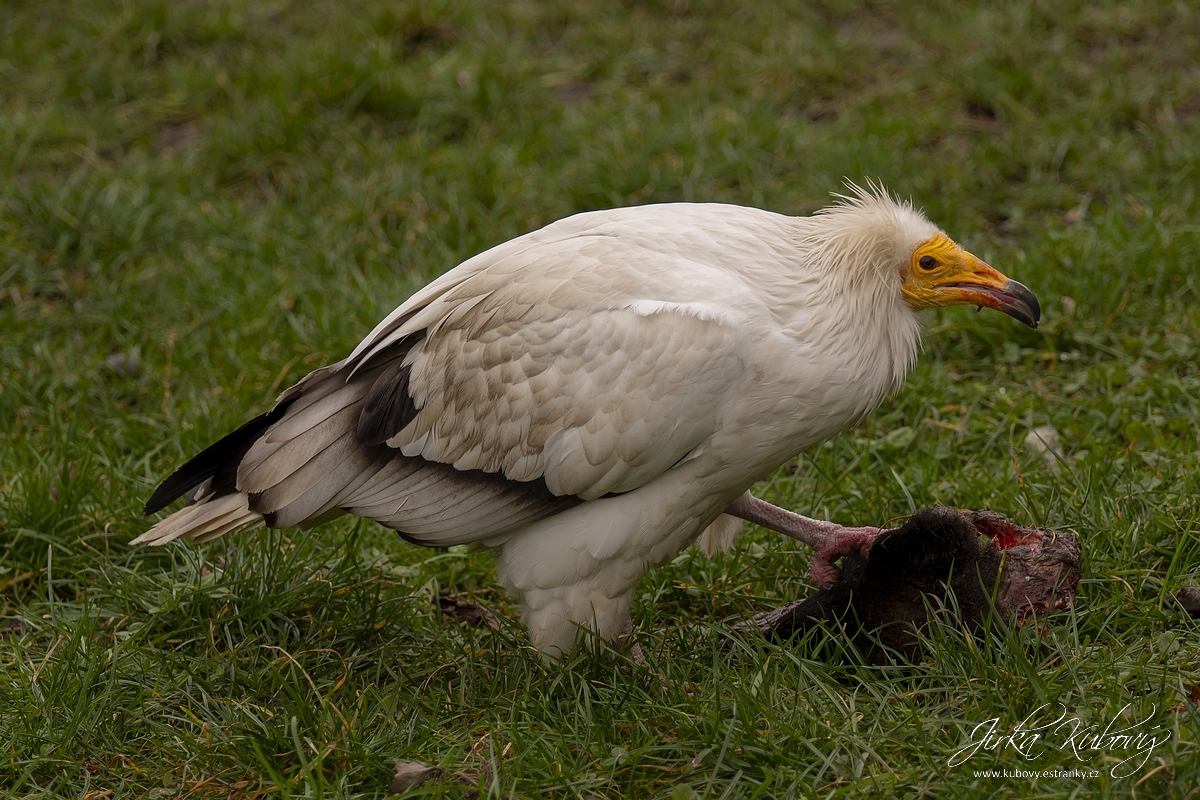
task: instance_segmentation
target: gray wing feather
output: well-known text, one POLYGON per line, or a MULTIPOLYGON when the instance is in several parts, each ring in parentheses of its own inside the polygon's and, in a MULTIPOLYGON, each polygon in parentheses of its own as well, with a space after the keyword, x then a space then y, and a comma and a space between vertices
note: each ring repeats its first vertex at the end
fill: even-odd
POLYGON ((721 406, 749 364, 748 346, 726 302, 740 287, 701 264, 607 236, 576 235, 580 221, 505 244, 475 258, 425 287, 380 323, 346 360, 309 374, 279 397, 288 406, 261 434, 237 464, 236 494, 209 496, 159 524, 167 527, 146 541, 186 536, 207 539, 264 517, 271 526, 304 525, 342 511, 372 518, 422 544, 445 545, 484 540, 610 492, 631 492, 671 468, 720 426, 721 406))

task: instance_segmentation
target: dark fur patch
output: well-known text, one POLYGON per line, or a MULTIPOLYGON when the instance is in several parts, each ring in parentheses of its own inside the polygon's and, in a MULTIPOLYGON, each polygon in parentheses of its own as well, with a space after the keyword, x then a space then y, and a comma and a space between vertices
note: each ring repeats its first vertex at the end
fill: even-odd
POLYGON ((218 497, 236 490, 236 474, 239 463, 256 441, 269 427, 282 418, 291 402, 281 404, 244 424, 192 458, 170 475, 155 491, 145 505, 144 513, 150 515, 164 508, 180 496, 212 478, 212 488, 218 497))
POLYGON ((987 619, 992 606, 990 597, 1000 569, 1000 552, 994 547, 981 547, 979 533, 959 512, 944 507, 920 511, 898 528, 885 532, 872 544, 869 559, 856 552, 844 557, 840 580, 810 597, 783 607, 754 622, 776 640, 786 640, 823 621, 848 627, 856 646, 872 663, 886 662, 889 649, 912 661, 920 657, 918 631, 928 626, 926 604, 945 607, 954 602, 968 626, 977 627, 987 619))

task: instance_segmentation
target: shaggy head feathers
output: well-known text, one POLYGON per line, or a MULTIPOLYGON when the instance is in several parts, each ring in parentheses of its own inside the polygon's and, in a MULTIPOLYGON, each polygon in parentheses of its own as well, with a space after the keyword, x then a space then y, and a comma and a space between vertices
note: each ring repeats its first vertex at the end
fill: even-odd
POLYGON ((881 184, 869 180, 865 188, 847 181, 848 195, 835 194, 839 202, 816 212, 809 220, 802 241, 811 254, 819 254, 830 273, 843 275, 852 282, 873 278, 883 278, 886 285, 899 285, 901 270, 918 245, 943 232, 910 203, 893 198, 881 184))

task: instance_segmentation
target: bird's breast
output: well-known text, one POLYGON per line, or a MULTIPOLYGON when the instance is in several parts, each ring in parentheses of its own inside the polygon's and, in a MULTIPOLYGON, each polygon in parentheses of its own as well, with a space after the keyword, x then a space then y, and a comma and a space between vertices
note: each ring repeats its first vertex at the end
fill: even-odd
POLYGON ((813 314, 808 324, 796 330, 763 337, 754 350, 755 358, 727 410, 727 422, 713 439, 711 450, 714 468, 720 463, 740 481, 756 481, 806 449, 857 424, 901 385, 918 348, 919 327, 903 325, 875 332, 862 325, 856 330, 813 314))

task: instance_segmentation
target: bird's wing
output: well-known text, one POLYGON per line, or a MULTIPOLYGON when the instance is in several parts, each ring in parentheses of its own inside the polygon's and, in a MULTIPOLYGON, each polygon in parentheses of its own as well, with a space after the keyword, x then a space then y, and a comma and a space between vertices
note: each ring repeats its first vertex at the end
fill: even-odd
POLYGON ((723 401, 733 393, 750 356, 735 315, 718 303, 698 298, 727 296, 737 286, 711 286, 725 280, 705 267, 615 240, 574 237, 521 250, 465 275, 450 273, 401 307, 344 362, 312 374, 280 397, 289 407, 250 448, 237 468, 237 490, 251 495, 250 508, 268 515, 268 525, 297 524, 338 508, 376 519, 425 544, 442 545, 477 540, 580 502, 636 489, 672 467, 720 427, 723 401), (677 286, 680 275, 692 276, 684 289, 677 286))
POLYGON ((577 237, 534 248, 470 276, 422 307, 406 309, 408 320, 387 335, 385 346, 368 345, 350 368, 363 371, 391 359, 373 384, 357 423, 360 441, 386 444, 411 458, 450 465, 460 471, 482 471, 520 482, 542 479, 552 494, 592 499, 637 488, 675 464, 719 427, 721 402, 732 390, 750 357, 735 316, 716 300, 703 301, 705 280, 735 284, 722 273, 607 237, 577 237), (672 281, 690 275, 689 288, 681 291, 672 281))

